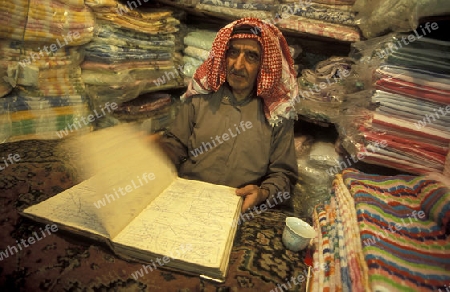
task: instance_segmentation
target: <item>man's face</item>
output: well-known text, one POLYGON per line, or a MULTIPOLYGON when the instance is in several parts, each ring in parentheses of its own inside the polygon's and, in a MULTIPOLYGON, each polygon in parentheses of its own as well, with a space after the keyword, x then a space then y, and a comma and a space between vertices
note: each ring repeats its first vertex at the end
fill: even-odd
POLYGON ((235 95, 246 96, 253 90, 260 67, 261 59, 261 47, 258 41, 251 39, 236 39, 230 41, 229 48, 226 55, 227 69, 227 81, 231 87, 235 95))

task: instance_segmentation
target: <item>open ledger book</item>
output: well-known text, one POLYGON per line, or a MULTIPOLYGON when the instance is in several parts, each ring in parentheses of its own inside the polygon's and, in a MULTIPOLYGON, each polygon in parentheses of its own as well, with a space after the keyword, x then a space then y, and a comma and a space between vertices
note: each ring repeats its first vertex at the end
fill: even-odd
POLYGON ((91 133, 71 142, 71 149, 81 152, 78 162, 88 170, 87 179, 71 188, 23 211, 22 215, 43 223, 55 222, 62 229, 100 241, 106 242, 119 257, 135 260, 156 268, 167 268, 203 276, 221 282, 225 279, 241 207, 242 199, 235 195, 234 188, 178 178, 174 167, 157 146, 153 146, 134 133, 130 126, 120 126, 91 133), (156 259, 162 259, 166 256, 163 265, 157 264, 156 259))

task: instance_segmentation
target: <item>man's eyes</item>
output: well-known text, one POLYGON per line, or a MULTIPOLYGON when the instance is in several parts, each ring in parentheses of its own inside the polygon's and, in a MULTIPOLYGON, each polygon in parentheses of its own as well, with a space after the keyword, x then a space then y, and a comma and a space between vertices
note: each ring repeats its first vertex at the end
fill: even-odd
POLYGON ((228 56, 233 57, 238 57, 240 52, 239 50, 233 49, 229 49, 228 52, 228 56))
MULTIPOLYGON (((255 62, 259 61, 260 58, 258 54, 254 52, 248 51, 244 53, 245 55, 246 60, 250 62, 255 62)), ((240 50, 230 48, 227 53, 228 56, 233 58, 237 58, 240 54, 240 50)))
POLYGON ((247 52, 249 53, 246 53, 246 58, 250 61, 254 61, 252 62, 259 61, 259 55, 255 53, 251 52, 247 52))

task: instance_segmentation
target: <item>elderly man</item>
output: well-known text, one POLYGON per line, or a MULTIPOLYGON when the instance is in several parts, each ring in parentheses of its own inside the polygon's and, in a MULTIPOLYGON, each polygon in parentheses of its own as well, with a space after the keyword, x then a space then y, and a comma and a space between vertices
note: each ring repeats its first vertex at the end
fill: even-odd
POLYGON ((178 168, 180 177, 236 187, 236 195, 244 196, 243 211, 274 197, 280 192, 290 192, 297 179, 298 173, 293 137, 293 120, 296 116, 293 101, 298 92, 296 76, 286 40, 275 26, 255 18, 244 18, 227 25, 219 31, 214 41, 209 58, 198 68, 185 94, 181 97, 184 102, 173 124, 160 141, 164 149, 178 168))

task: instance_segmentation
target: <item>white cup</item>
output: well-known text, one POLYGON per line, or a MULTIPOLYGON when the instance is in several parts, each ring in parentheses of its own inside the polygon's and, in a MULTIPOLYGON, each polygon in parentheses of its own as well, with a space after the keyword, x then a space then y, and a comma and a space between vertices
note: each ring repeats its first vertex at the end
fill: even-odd
POLYGON ((282 236, 282 241, 286 248, 292 251, 296 252, 301 250, 307 247, 312 238, 316 237, 316 232, 313 227, 312 227, 307 223, 300 219, 295 217, 286 217, 286 224, 282 236))

